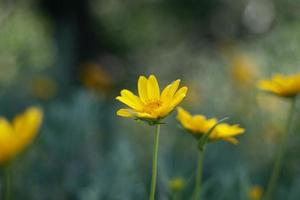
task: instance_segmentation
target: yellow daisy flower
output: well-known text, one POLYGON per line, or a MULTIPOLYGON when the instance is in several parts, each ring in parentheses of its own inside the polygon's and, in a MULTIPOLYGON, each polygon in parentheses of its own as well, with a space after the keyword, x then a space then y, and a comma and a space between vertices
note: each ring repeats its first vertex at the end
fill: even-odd
POLYGON ((43 113, 41 109, 37 107, 31 107, 24 112, 23 114, 17 115, 11 123, 4 118, 0 118, 0 165, 5 163, 14 157, 26 147, 30 144, 37 134, 41 124, 43 116, 43 113))
POLYGON ((165 117, 183 100, 186 95, 188 89, 187 87, 183 87, 178 90, 179 85, 181 81, 179 79, 168 85, 164 89, 161 94, 157 79, 154 75, 150 75, 148 79, 144 76, 140 76, 138 82, 138 96, 137 96, 127 89, 123 89, 121 92, 121 96, 115 98, 120 101, 130 107, 130 108, 121 109, 117 111, 117 115, 123 117, 130 117, 148 120, 152 121, 156 121, 165 117))
POLYGON ((300 73, 295 75, 284 76, 280 74, 276 74, 272 76, 271 80, 262 80, 258 82, 258 88, 265 91, 270 92, 279 96, 286 97, 293 97, 300 93, 300 73))
MULTIPOLYGON (((178 115, 177 113, 177 118, 180 122, 182 126, 194 135, 196 136, 200 136, 201 137, 202 135, 207 133, 213 126, 217 124, 218 120, 216 118, 208 119, 205 116, 201 115, 195 115, 193 116, 188 112, 179 106, 177 109, 178 115)), ((241 134, 245 131, 244 129, 239 127, 239 125, 230 125, 225 123, 221 123, 216 127, 210 135, 209 137, 210 141, 221 140, 222 140, 230 142, 234 144, 238 143, 238 140, 234 137, 241 134)))

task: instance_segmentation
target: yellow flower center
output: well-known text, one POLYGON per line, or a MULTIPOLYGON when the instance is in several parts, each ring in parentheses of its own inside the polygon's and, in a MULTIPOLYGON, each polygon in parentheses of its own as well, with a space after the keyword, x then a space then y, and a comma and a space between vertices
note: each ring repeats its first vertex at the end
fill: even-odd
POLYGON ((152 113, 162 105, 162 102, 160 101, 154 100, 156 101, 152 101, 148 103, 144 106, 143 111, 144 112, 151 114, 152 113))

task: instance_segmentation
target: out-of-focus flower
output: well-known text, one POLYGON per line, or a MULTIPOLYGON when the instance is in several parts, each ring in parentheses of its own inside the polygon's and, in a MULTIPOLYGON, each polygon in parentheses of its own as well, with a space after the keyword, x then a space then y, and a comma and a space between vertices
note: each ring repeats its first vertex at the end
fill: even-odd
POLYGON ((168 184, 171 191, 174 192, 178 192, 184 189, 184 188, 186 184, 185 180, 184 179, 180 177, 176 177, 176 178, 171 179, 168 184))
POLYGON ((255 185, 256 186, 252 186, 249 190, 249 196, 250 200, 260 200, 262 198, 263 192, 263 188, 261 186, 255 185))
POLYGON ((36 136, 39 130, 42 120, 43 116, 43 112, 40 108, 36 107, 29 107, 23 114, 17 115, 11 123, 4 118, 0 118, 0 165, 5 163, 14 157, 26 147, 31 143, 36 136))
POLYGON ((144 76, 140 76, 138 82, 138 90, 139 96, 134 95, 131 91, 124 89, 121 92, 121 96, 116 97, 116 99, 129 106, 131 108, 121 109, 116 112, 118 116, 126 117, 130 117, 149 120, 153 121, 157 121, 165 117, 183 100, 186 95, 188 89, 187 87, 183 87, 177 90, 180 83, 179 79, 170 84, 166 86, 164 90, 160 93, 159 85, 155 76, 151 74, 148 79, 144 76))
POLYGON ((300 93, 300 73, 297 73, 299 74, 285 76, 280 74, 276 74, 272 76, 271 80, 262 80, 258 82, 258 88, 265 91, 269 92, 282 97, 293 97, 300 93))
POLYGON ((245 55, 235 55, 230 59, 231 65, 230 72, 232 79, 237 85, 242 86, 251 86, 254 82, 257 75, 257 67, 254 61, 249 57, 245 55))
POLYGON ((31 83, 31 91, 34 96, 38 98, 46 100, 49 99, 53 98, 57 93, 57 89, 58 87, 56 82, 52 77, 43 75, 39 75, 39 76, 34 77, 31 83))
MULTIPOLYGON (((192 115, 184 109, 180 107, 176 109, 178 113, 177 118, 180 122, 183 127, 194 135, 196 136, 200 136, 201 137, 202 135, 207 133, 213 126, 217 124, 217 120, 216 118, 208 119, 204 116, 202 115, 196 115, 192 116, 192 115)), ((225 123, 221 123, 216 127, 210 135, 209 137, 210 141, 222 140, 227 141, 231 143, 236 144, 238 143, 238 140, 234 137, 243 133, 244 133, 245 129, 242 128, 237 125, 230 125, 225 123)))
POLYGON ((88 63, 83 65, 82 70, 80 76, 80 78, 85 87, 89 88, 89 89, 93 90, 98 93, 103 93, 105 94, 109 92, 112 88, 112 80, 110 75, 105 71, 101 65, 99 65, 92 63, 88 63))

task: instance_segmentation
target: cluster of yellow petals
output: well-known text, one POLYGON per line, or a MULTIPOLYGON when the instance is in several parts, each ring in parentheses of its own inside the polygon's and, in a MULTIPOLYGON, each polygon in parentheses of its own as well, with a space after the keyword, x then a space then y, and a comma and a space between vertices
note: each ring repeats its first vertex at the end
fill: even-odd
MULTIPOLYGON (((193 116, 188 112, 179 106, 177 109, 178 114, 177 115, 177 119, 179 120, 183 127, 189 131, 194 134, 205 134, 219 121, 215 118, 209 119, 202 115, 195 115, 193 116)), ((209 137, 210 141, 221 140, 227 141, 232 143, 234 144, 238 143, 238 140, 234 137, 243 133, 244 133, 245 130, 237 125, 231 125, 224 123, 220 123, 214 130, 210 135, 209 137)))
POLYGON ((121 96, 115 98, 120 101, 130 107, 130 108, 121 109, 116 112, 118 116, 126 117, 130 117, 151 120, 157 120, 161 119, 165 117, 183 100, 186 95, 188 88, 186 87, 182 87, 178 89, 180 83, 179 79, 168 85, 160 93, 160 88, 157 80, 154 75, 150 75, 148 79, 144 76, 140 76, 138 80, 138 96, 137 96, 127 89, 123 89, 121 92, 121 96))
POLYGON ((0 164, 3 164, 11 159, 24 149, 24 148, 30 144, 37 134, 41 124, 42 123, 43 113, 41 109, 37 107, 29 107, 25 112, 21 114, 16 116, 11 123, 4 118, 0 118, 0 164))
POLYGON ((300 93, 300 72, 299 74, 293 75, 285 76, 278 74, 273 75, 271 79, 272 80, 262 80, 258 82, 258 87, 262 90, 273 93, 273 94, 284 97, 291 97, 295 96, 300 93))

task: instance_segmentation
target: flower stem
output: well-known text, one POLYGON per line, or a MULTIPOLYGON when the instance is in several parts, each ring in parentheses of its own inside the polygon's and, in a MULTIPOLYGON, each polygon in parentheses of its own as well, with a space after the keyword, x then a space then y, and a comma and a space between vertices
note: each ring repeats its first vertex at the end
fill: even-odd
POLYGON ((158 154, 159 138, 160 128, 160 124, 157 124, 155 130, 154 139, 153 148, 153 152, 152 169, 151 187, 150 197, 149 195, 149 200, 154 200, 155 198, 156 185, 157 173, 157 166, 158 154))
POLYGON ((281 140, 279 146, 276 157, 273 170, 267 188, 264 200, 271 200, 274 194, 274 191, 276 188, 279 176, 282 166, 282 160, 284 155, 286 151, 286 147, 288 143, 289 136, 291 131, 291 126, 296 102, 295 98, 292 98, 290 103, 291 103, 290 107, 289 114, 287 122, 286 129, 285 133, 281 136, 281 140))
POLYGON ((199 151, 198 162, 197 172, 196 179, 196 183, 195 187, 194 192, 193 200, 198 200, 202 197, 200 196, 201 188, 201 183, 203 167, 203 162, 205 150, 204 148, 201 152, 201 150, 199 151))
POLYGON ((6 166, 5 171, 5 182, 4 197, 5 200, 10 200, 11 198, 11 173, 10 166, 6 166))

